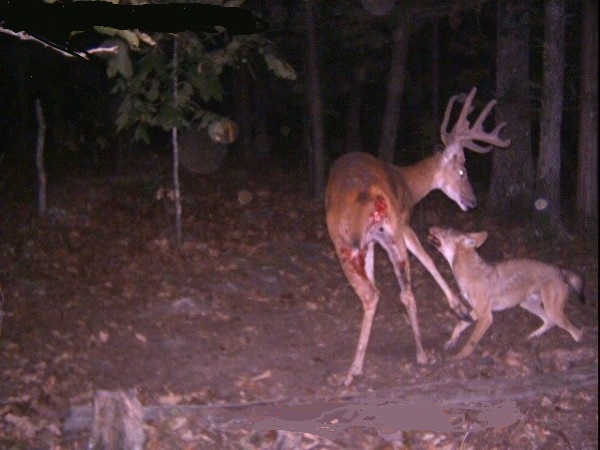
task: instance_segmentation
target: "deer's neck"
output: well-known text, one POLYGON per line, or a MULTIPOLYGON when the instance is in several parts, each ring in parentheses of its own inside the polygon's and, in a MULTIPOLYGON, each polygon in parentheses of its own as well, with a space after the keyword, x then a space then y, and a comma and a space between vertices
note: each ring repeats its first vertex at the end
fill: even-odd
POLYGON ((398 168, 404 179, 411 193, 414 205, 421 200, 434 189, 436 188, 436 174, 441 161, 442 153, 437 153, 410 166, 398 168))

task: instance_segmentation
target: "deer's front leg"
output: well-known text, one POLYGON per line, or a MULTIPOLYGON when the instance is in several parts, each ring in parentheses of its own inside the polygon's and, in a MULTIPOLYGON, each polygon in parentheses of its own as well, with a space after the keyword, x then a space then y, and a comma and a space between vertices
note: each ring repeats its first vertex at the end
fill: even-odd
POLYGON ((471 318, 467 309, 446 282, 439 272, 432 259, 422 247, 418 238, 414 232, 409 226, 405 225, 403 228, 403 233, 407 248, 423 265, 432 276, 443 291, 448 300, 449 305, 458 317, 464 321, 471 321, 471 318))

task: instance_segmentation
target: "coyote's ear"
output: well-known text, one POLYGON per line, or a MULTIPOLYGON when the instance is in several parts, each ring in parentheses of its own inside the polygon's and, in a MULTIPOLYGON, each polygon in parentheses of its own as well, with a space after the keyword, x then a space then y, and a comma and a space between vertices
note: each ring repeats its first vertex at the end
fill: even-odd
POLYGON ((482 232, 476 232, 467 234, 467 238, 465 239, 465 243, 468 247, 473 248, 477 248, 479 247, 487 240, 488 236, 488 232, 484 231, 482 232))

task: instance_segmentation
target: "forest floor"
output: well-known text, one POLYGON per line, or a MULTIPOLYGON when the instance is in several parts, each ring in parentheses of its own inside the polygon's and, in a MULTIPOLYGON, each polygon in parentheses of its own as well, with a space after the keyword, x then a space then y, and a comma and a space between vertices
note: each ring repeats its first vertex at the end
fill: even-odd
POLYGON ((89 442, 93 399, 98 390, 134 390, 144 409, 145 449, 353 448, 403 449, 546 448, 598 449, 598 235, 576 235, 560 242, 534 235, 527 222, 487 216, 483 208, 465 213, 440 194, 432 193, 414 211, 412 225, 445 278, 455 286, 447 263, 425 240, 429 225, 450 226, 466 230, 488 230, 491 236, 479 252, 488 260, 529 256, 585 274, 587 303, 582 304, 571 295, 565 314, 585 333, 582 342, 575 343, 569 334, 557 327, 531 342, 524 338, 539 325, 539 319, 518 307, 494 314, 494 322, 470 358, 454 362, 443 346, 456 322, 440 289, 420 263, 411 257, 412 278, 423 342, 432 364, 416 364, 414 340, 391 267, 382 250, 376 253, 376 277, 382 293, 365 362, 364 375, 347 388, 341 385, 354 353, 362 315, 361 304, 345 280, 327 234, 322 203, 312 199, 297 177, 274 170, 252 170, 230 167, 210 176, 182 174, 184 242, 179 249, 173 242, 173 208, 167 193, 157 200, 160 187, 169 185, 168 161, 158 159, 137 170, 136 176, 50 178, 48 218, 39 220, 31 196, 24 200, 13 196, 2 204, 0 223, 0 397, 0 449, 86 449, 89 442), (464 412, 464 421, 445 428, 436 421, 445 411, 464 412), (279 430, 262 427, 260 421, 277 416, 279 430), (316 430, 313 425, 330 426, 329 434, 316 430), (252 193, 252 201, 245 198, 241 191, 252 193))

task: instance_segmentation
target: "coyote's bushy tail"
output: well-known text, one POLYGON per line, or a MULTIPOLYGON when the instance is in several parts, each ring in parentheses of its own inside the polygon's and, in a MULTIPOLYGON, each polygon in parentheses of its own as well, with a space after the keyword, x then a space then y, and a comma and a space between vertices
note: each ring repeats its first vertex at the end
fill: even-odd
POLYGON ((577 294, 581 302, 583 303, 585 302, 584 291, 584 281, 583 277, 571 271, 563 269, 561 272, 565 279, 565 280, 569 285, 577 294))

